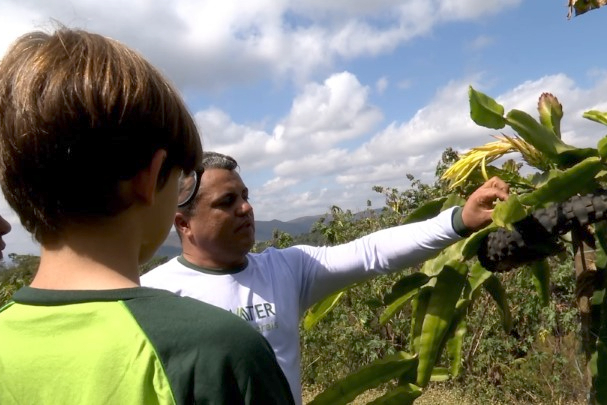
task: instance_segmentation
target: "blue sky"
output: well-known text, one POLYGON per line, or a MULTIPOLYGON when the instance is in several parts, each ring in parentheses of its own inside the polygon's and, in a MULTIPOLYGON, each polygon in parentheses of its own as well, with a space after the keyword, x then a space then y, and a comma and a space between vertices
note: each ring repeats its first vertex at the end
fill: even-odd
MULTIPOLYGON (((430 182, 442 150, 449 146, 461 151, 492 140, 490 131, 476 126, 469 118, 467 90, 470 85, 503 103, 507 111, 514 108, 532 112, 542 91, 554 93, 564 106, 563 139, 573 145, 592 146, 607 132, 599 125, 580 118, 584 111, 592 109, 607 111, 607 56, 600 41, 607 36, 607 7, 567 20, 567 0, 316 0, 300 1, 282 0, 212 1, 192 0, 72 0, 1 0, 0 5, 0 53, 19 35, 35 29, 52 30, 53 19, 66 25, 90 30, 119 40, 141 52, 179 86, 201 130, 205 149, 231 154, 240 162, 242 176, 250 189, 257 220, 288 220, 307 215, 323 214, 333 205, 352 210, 365 209, 367 199, 380 207, 384 199, 371 188, 377 185, 408 189, 407 173, 430 182)), ((37 254, 38 248, 20 226, 16 216, 2 198, 0 212, 13 226, 13 232, 5 237, 8 252, 37 254)))

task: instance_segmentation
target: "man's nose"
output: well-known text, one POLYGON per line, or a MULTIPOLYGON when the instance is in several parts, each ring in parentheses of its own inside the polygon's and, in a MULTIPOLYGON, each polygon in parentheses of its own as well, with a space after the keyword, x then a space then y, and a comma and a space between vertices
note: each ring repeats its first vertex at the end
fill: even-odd
POLYGON ((250 213, 253 209, 253 208, 249 201, 243 200, 242 205, 241 203, 240 207, 242 214, 246 214, 250 213))
POLYGON ((9 222, 5 220, 1 215, 0 218, 0 235, 4 235, 10 232, 11 228, 11 226, 9 222))

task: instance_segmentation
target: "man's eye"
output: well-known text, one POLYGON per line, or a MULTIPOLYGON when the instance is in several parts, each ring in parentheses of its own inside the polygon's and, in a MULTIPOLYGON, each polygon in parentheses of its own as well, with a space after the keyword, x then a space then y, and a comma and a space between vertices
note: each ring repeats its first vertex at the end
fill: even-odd
POLYGON ((228 196, 230 197, 227 197, 221 201, 221 205, 224 206, 230 206, 234 203, 235 199, 233 196, 228 196))

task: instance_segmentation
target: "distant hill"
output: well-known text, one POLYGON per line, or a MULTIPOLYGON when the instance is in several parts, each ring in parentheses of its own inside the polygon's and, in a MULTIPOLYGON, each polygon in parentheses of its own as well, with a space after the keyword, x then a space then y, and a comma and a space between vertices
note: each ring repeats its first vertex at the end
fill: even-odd
MULTIPOLYGON (((272 234, 275 229, 285 232, 293 236, 309 233, 314 223, 323 216, 321 214, 316 216, 309 216, 301 217, 288 221, 271 220, 269 221, 255 221, 256 231, 256 242, 263 242, 272 239, 272 234)), ((180 241, 175 231, 171 230, 170 234, 158 250, 155 256, 166 256, 170 258, 177 256, 181 253, 180 241)))
POLYGON ((309 216, 297 218, 286 222, 277 220, 265 221, 256 221, 256 241, 259 242, 267 241, 272 239, 272 232, 276 229, 294 236, 306 233, 309 233, 314 223, 316 223, 322 216, 318 215, 316 216, 309 216))

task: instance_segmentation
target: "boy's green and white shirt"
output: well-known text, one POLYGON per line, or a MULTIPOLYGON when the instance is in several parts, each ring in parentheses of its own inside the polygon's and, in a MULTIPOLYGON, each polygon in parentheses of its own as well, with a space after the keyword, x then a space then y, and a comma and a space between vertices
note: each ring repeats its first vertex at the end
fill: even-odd
POLYGON ((291 404, 292 400, 287 381, 276 364, 272 350, 263 338, 237 317, 215 307, 165 291, 148 288, 135 288, 93 291, 54 291, 24 287, 15 294, 12 301, 0 310, 0 404, 215 404, 291 404))

